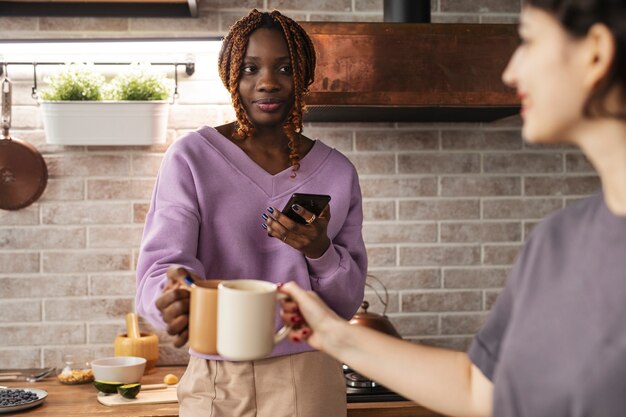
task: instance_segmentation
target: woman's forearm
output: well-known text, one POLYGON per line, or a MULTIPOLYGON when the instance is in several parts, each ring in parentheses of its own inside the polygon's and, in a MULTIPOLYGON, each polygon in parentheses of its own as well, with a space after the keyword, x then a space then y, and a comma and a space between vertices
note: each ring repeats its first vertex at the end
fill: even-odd
POLYGON ((470 361, 466 353, 415 344, 395 338, 367 328, 341 321, 336 321, 323 332, 322 349, 357 371, 400 394, 436 411, 453 416, 487 416, 491 415, 492 383, 470 361))

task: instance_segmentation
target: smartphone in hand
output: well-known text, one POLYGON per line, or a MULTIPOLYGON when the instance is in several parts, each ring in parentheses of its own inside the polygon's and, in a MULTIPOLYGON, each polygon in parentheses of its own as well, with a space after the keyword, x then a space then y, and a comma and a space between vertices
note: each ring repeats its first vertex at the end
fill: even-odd
POLYGON ((297 204, 317 216, 319 216, 332 198, 328 195, 314 194, 294 193, 289 200, 281 212, 295 222, 302 224, 306 224, 306 220, 291 209, 292 205, 297 204))

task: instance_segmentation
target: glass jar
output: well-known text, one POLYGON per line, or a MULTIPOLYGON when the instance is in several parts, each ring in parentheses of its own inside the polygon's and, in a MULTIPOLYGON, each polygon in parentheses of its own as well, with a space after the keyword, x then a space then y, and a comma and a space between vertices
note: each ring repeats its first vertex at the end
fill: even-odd
POLYGON ((58 379, 61 383, 70 385, 88 383, 93 381, 94 379, 93 373, 91 367, 91 357, 88 351, 81 351, 81 352, 69 354, 64 354, 62 358, 62 366, 58 368, 59 370, 57 375, 58 379))

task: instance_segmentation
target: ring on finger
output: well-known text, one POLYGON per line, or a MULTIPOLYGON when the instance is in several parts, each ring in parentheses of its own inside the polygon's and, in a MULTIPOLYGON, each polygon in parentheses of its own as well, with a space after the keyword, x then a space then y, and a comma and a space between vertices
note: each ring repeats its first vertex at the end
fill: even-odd
POLYGON ((316 215, 313 214, 312 217, 307 220, 306 221, 307 224, 310 224, 316 220, 316 215))

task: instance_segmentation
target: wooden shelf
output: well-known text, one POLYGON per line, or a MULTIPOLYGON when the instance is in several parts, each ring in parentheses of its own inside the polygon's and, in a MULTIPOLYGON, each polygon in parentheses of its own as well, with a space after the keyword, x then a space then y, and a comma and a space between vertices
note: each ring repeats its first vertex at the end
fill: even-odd
POLYGON ((72 0, 0 0, 0 15, 9 16, 91 17, 198 17, 197 0, 72 0))

